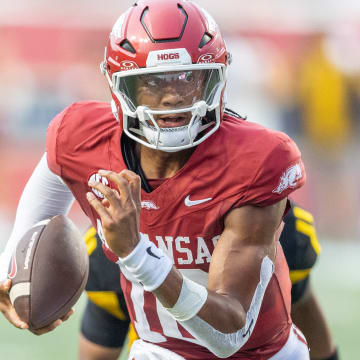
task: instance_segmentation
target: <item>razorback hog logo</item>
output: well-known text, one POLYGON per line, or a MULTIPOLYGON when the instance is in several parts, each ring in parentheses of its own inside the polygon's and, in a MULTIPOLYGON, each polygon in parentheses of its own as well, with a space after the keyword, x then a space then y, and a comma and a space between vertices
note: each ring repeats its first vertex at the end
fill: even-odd
POLYGON ((15 277, 17 273, 17 265, 16 261, 15 254, 13 254, 11 260, 9 270, 8 278, 11 279, 15 278, 15 277))
POLYGON ((138 69, 139 67, 136 62, 125 60, 120 62, 120 68, 119 66, 120 71, 124 71, 129 70, 138 69))
POLYGON ((287 169, 281 177, 280 182, 276 189, 275 189, 271 192, 279 194, 281 193, 285 190, 289 188, 295 188, 298 182, 302 177, 302 173, 300 164, 299 163, 295 165, 294 165, 287 169))
MULTIPOLYGON (((110 185, 109 184, 109 182, 107 178, 101 176, 97 173, 95 173, 90 176, 89 181, 100 182, 106 186, 110 185)), ((104 195, 101 192, 94 188, 91 188, 92 191, 98 198, 103 199, 104 199, 104 195)))
POLYGON ((141 207, 147 210, 157 210, 160 208, 152 201, 148 201, 148 200, 146 201, 142 201, 141 203, 141 207))
POLYGON ((215 58, 214 54, 204 54, 200 56, 198 60, 198 63, 213 63, 215 62, 215 58))
POLYGON ((180 58, 180 54, 178 53, 165 53, 163 54, 158 54, 157 57, 158 61, 175 60, 181 59, 180 58))

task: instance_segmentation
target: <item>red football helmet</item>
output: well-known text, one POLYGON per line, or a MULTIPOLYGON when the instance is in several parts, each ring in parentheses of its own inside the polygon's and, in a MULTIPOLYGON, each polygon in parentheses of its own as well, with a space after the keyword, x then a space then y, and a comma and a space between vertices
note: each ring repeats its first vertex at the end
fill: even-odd
POLYGON ((206 139, 218 129, 224 104, 223 100, 226 81, 226 70, 230 57, 226 50, 225 44, 217 25, 211 16, 192 2, 185 0, 141 0, 136 3, 117 20, 110 35, 101 69, 109 83, 113 99, 112 104, 113 112, 128 136, 146 146, 168 152, 177 151, 195 146, 206 139), (162 119, 161 127, 155 119, 162 119), (163 99, 167 96, 172 99, 163 99))

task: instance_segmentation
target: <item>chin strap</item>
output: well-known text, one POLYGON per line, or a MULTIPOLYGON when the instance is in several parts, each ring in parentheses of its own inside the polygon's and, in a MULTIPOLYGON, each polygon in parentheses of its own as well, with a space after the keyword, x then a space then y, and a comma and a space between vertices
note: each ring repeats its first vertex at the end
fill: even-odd
POLYGON ((148 193, 149 193, 153 190, 150 186, 143 171, 141 167, 140 161, 138 161, 135 151, 135 141, 128 137, 124 131, 121 137, 121 147, 123 158, 128 169, 134 172, 140 176, 142 189, 148 193))

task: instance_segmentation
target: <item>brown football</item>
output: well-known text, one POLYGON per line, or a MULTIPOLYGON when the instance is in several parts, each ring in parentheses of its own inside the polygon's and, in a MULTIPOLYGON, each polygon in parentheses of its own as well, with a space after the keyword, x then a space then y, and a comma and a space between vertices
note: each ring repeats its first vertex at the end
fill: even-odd
POLYGON ((69 218, 59 215, 50 219, 40 222, 27 231, 19 242, 10 262, 8 277, 12 280, 12 286, 9 293, 11 301, 21 319, 27 323, 31 329, 35 330, 46 326, 65 315, 78 300, 85 287, 88 278, 89 266, 88 256, 85 244, 79 231, 69 218))

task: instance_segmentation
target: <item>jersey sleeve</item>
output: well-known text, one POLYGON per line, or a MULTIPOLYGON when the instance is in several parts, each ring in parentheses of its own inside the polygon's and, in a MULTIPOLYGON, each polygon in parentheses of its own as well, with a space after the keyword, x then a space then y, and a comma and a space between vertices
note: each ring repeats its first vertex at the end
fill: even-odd
POLYGON ((47 160, 49 168, 51 171, 61 177, 61 167, 57 160, 58 160, 58 154, 59 134, 64 119, 67 115, 71 107, 69 106, 53 118, 48 127, 47 131, 46 142, 47 160))
POLYGON ((276 144, 268 153, 264 158, 250 184, 246 195, 247 203, 258 206, 269 206, 285 198, 294 191, 301 187, 305 183, 306 177, 305 169, 301 158, 301 154, 295 143, 288 137, 282 133, 281 141, 276 144))

